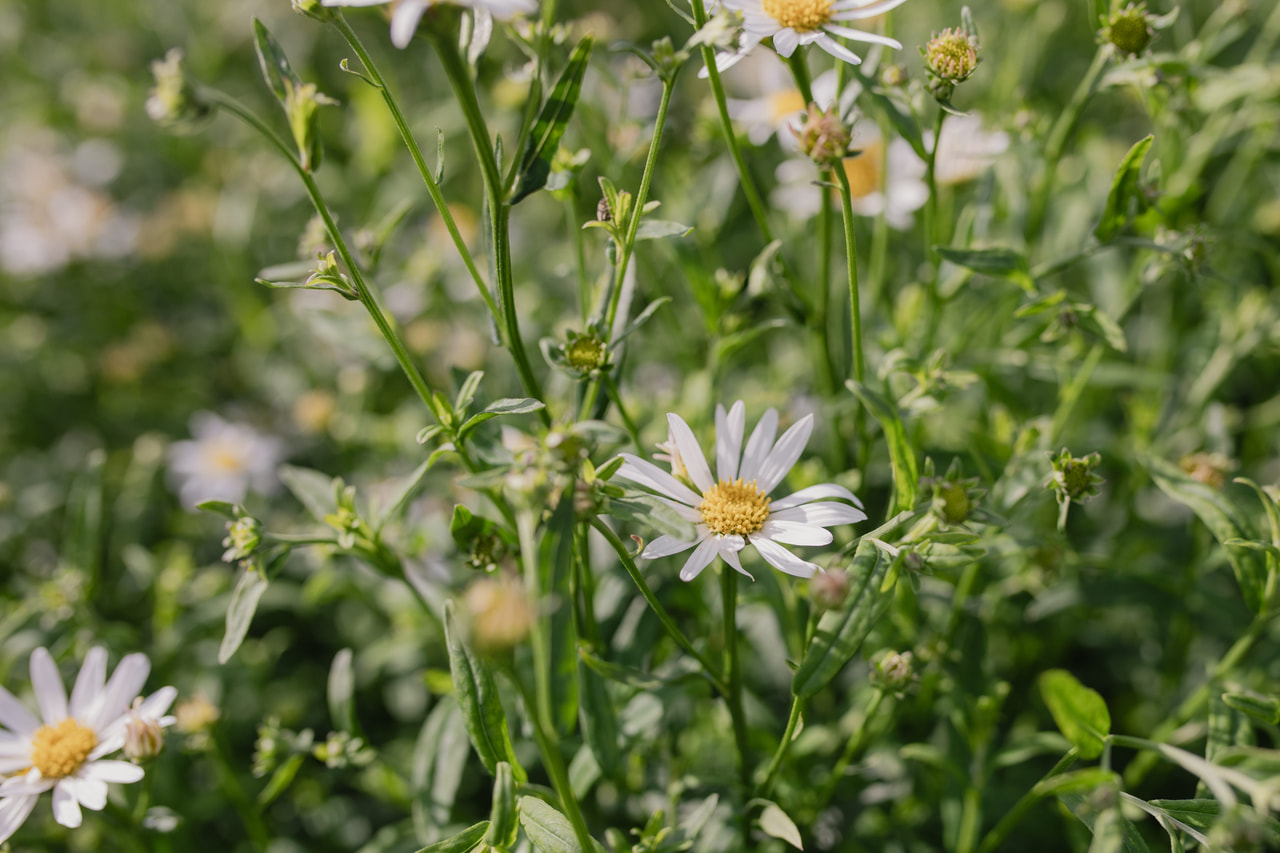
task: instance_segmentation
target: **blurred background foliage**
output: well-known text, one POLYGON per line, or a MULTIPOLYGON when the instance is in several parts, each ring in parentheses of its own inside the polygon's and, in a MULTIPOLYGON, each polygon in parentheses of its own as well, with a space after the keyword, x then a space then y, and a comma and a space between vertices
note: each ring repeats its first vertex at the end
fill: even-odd
MULTIPOLYGON (((92 643, 151 655, 154 684, 175 683, 190 706, 154 771, 155 850, 250 850, 228 797, 256 798, 266 781, 249 773, 259 727, 268 717, 322 740, 333 727, 322 698, 335 654, 356 648, 356 713, 377 759, 331 768, 309 757, 286 794, 261 811, 277 852, 415 849, 410 803, 425 800, 412 762, 423 719, 449 684, 439 629, 407 591, 349 560, 298 552, 270 591, 243 649, 224 667, 216 659, 235 569, 219 561, 222 521, 181 507, 165 460, 197 412, 210 411, 285 441, 287 461, 344 477, 368 492, 418 465, 424 412, 358 307, 320 293, 268 290, 252 281, 261 268, 306 257, 309 204, 291 172, 258 137, 223 115, 188 135, 163 133, 145 115, 151 61, 181 45, 192 73, 275 118, 253 54, 251 17, 264 20, 301 74, 343 104, 321 114, 326 157, 317 178, 349 234, 409 205, 372 273, 433 388, 456 385, 457 372, 484 368, 490 397, 518 394, 512 369, 376 94, 337 66, 350 53, 335 33, 292 13, 286 0, 199 3, 188 0, 0 1, 0 537, 0 680, 17 691, 30 649, 47 644, 61 660, 78 660, 92 643)), ((1230 477, 1280 481, 1280 91, 1276 12, 1269 2, 1190 0, 1147 57, 1116 64, 1067 147, 1042 231, 1022 233, 1047 134, 1091 63, 1098 4, 1076 0, 1002 0, 975 7, 984 61, 956 102, 1011 138, 1009 150, 979 179, 947 191, 955 245, 1011 245, 1041 269, 1088 247, 1116 168, 1135 141, 1155 135, 1131 241, 1044 276, 1042 288, 1117 319, 1125 351, 1060 312, 1017 316, 1025 296, 1014 283, 944 267, 945 310, 935 336, 923 332, 920 228, 889 232, 882 287, 866 311, 871 362, 905 406, 914 445, 942 471, 955 459, 989 491, 983 505, 1014 523, 978 527, 987 551, 973 577, 940 570, 900 594, 864 651, 914 648, 923 681, 885 716, 831 806, 806 813, 807 767, 829 767, 847 732, 836 724, 805 729, 776 793, 820 850, 954 850, 962 789, 952 776, 902 756, 902 744, 927 745, 937 760, 966 772, 1002 749, 1008 756, 984 794, 993 821, 1051 765, 1034 738, 1053 728, 1032 684, 1042 669, 1066 667, 1108 699, 1117 731, 1146 734, 1195 687, 1249 619, 1221 548, 1189 512, 1154 486, 1139 452, 1174 461, 1260 519, 1253 496, 1230 477), (1046 450, 1100 451, 1104 490, 1057 534, 1046 450), (953 585, 974 584, 967 608, 951 610, 953 585)), ((773 285, 743 282, 763 244, 741 197, 706 87, 690 67, 680 78, 653 190, 665 218, 695 226, 687 239, 649 243, 637 256, 637 305, 666 294, 675 298, 632 343, 623 391, 647 441, 663 439, 662 412, 705 418, 718 401, 833 416, 854 400, 822 398, 810 354, 773 285)), ((625 52, 598 49, 565 147, 591 152, 568 192, 536 194, 515 210, 517 290, 526 342, 575 328, 579 244, 591 279, 604 269, 602 242, 577 227, 595 216, 598 174, 635 188, 659 91, 625 52)), ((625 830, 733 777, 725 716, 703 687, 688 683, 633 697, 624 718, 631 747, 623 771, 592 789, 588 815, 625 830)), ((475 248, 481 191, 460 117, 427 46, 395 52, 376 13, 349 16, 391 78, 425 150, 444 134, 445 192, 475 248)), ((449 513, 472 496, 436 472, 393 536, 419 574, 454 590, 469 579, 448 538, 449 513)), ((779 732, 786 713, 788 672, 781 632, 768 614, 785 581, 768 571, 746 589, 754 718, 779 732)), ((559 19, 600 44, 687 38, 689 28, 664 3, 562 2, 559 19)), ((614 566, 601 562, 601 613, 616 661, 640 667, 663 635, 614 566)), ((498 36, 480 68, 492 128, 512 139, 526 91, 520 52, 498 36)), ((875 515, 888 501, 888 461, 881 446, 863 471, 832 470, 840 437, 822 427, 799 478, 855 484, 875 515)), ((903 52, 880 57, 923 77, 916 47, 960 17, 953 3, 912 0, 892 17, 903 52)), ((100 849, 108 819, 66 834, 41 811, 12 843, 14 851, 100 849)), ((852 725, 865 702, 867 664, 855 664, 805 715, 852 725)), ((1024 824, 1013 849, 1084 850, 1089 833, 1061 818, 1024 824)), ((651 581, 683 621, 714 611, 712 587, 680 584, 657 563, 651 581)), ((808 278, 819 268, 813 222, 777 214, 783 254, 808 278)), ((461 824, 488 814, 488 781, 470 772, 438 808, 461 824)), ((1274 631, 1236 677, 1246 687, 1274 693, 1279 666, 1274 631)), ((251 497, 249 508, 278 527, 303 528, 301 508, 281 494, 251 497)), ((787 153, 774 141, 747 149, 750 171, 767 188, 787 153)), ((1144 796, 1191 797, 1194 779, 1163 768, 1145 781, 1144 796)), ((726 75, 732 93, 759 96, 749 67, 726 75)), ((730 849, 711 835, 697 849, 730 849)), ((877 239, 867 218, 860 245, 877 239)))

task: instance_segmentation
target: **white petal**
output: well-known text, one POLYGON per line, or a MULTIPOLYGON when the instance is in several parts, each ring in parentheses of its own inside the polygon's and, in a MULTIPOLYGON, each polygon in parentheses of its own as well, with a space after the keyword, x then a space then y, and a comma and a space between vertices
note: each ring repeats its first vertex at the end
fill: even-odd
POLYGON ((69 708, 70 715, 78 719, 83 719, 89 711, 92 703, 103 690, 106 678, 107 652, 101 647, 94 647, 87 653, 71 693, 69 708))
POLYGON ((167 712, 178 695, 177 688, 170 686, 165 686, 156 691, 144 700, 139 709, 139 716, 145 719, 152 719, 159 718, 167 712))
POLYGON ((0 686, 0 724, 17 734, 24 737, 30 737, 40 726, 40 722, 32 715, 28 709, 5 689, 0 686))
POLYGON ((862 508, 863 504, 854 494, 847 489, 836 484, 829 483, 807 487, 782 498, 771 501, 770 508, 774 512, 793 507, 822 498, 842 498, 862 508))
POLYGON ((823 546, 829 544, 833 541, 833 534, 824 528, 805 524, 800 522, 777 521, 771 520, 766 522, 757 536, 786 544, 802 546, 823 546))
POLYGON ((139 693, 149 673, 150 665, 148 658, 144 654, 136 653, 127 656, 120 661, 100 695, 99 701, 94 703, 85 722, 96 731, 120 717, 139 693))
POLYGON ((683 541, 668 535, 661 535, 646 547, 641 555, 642 559, 655 559, 683 552, 697 544, 699 540, 683 541))
POLYGON ((37 796, 54 787, 58 780, 53 779, 43 779, 38 772, 33 769, 25 775, 11 777, 0 783, 0 797, 6 798, 13 796, 37 796))
POLYGON ((697 524, 702 522, 702 514, 696 509, 665 497, 656 497, 657 500, 670 508, 675 512, 683 519, 692 523, 697 524))
POLYGON ((72 777, 63 780, 59 785, 67 787, 79 803, 85 808, 96 811, 102 810, 105 806, 108 792, 106 783, 100 780, 80 777, 72 777))
POLYGON ((57 822, 63 826, 70 828, 77 828, 81 825, 82 817, 79 805, 72 791, 72 787, 65 784, 65 780, 54 787, 52 801, 54 817, 57 822))
POLYGON ((824 34, 815 40, 822 49, 832 56, 851 65, 860 65, 862 61, 860 57, 831 37, 824 34))
POLYGON ((91 762, 83 767, 79 775, 83 778, 102 782, 125 783, 132 783, 141 780, 145 774, 143 769, 129 762, 112 760, 105 760, 91 762))
POLYGON ((729 536, 722 539, 720 543, 719 556, 732 568, 754 581, 754 577, 742 567, 739 554, 746 542, 739 536, 729 536), (737 539, 736 544, 729 541, 737 539))
POLYGON ((800 457, 812 432, 814 424, 814 416, 810 413, 788 429, 770 452, 758 472, 758 486, 766 494, 773 490, 784 478, 800 457))
POLYGON ((738 476, 747 481, 757 479, 759 471, 772 446, 776 431, 778 419, 777 411, 771 408, 764 413, 747 442, 738 476))
POLYGON ((671 475, 651 463, 631 454, 623 453, 624 464, 620 467, 616 475, 630 480, 690 506, 695 507, 702 502, 702 497, 677 480, 671 475))
POLYGON ((717 476, 720 480, 732 482, 737 478, 745 427, 745 404, 739 399, 726 414, 723 406, 717 406, 716 417, 716 440, 717 476))
POLYGON ((25 771, 30 765, 29 752, 22 755, 6 756, 0 758, 0 776, 4 776, 21 771, 25 771))
POLYGON ((863 0, 837 0, 833 7, 834 14, 833 18, 837 20, 849 20, 864 19, 878 16, 895 8, 907 0, 876 0, 876 2, 867 3, 863 0))
POLYGON ((709 489, 715 484, 705 457, 695 437, 685 421, 678 414, 671 413, 667 415, 671 438, 675 441, 681 460, 695 485, 705 493, 709 489))
POLYGON ((409 44, 428 5, 427 0, 403 0, 396 8, 392 15, 390 36, 393 45, 399 48, 404 48, 409 44))
POLYGON ((33 809, 38 799, 38 796, 11 796, 0 800, 0 844, 2 844, 20 828, 33 809))
POLYGON ((847 27, 832 24, 828 24, 823 27, 829 33, 856 41, 878 44, 897 49, 902 49, 901 43, 892 38, 847 27))
POLYGON ((764 559, 773 566, 783 572, 797 577, 806 578, 812 577, 820 569, 816 564, 803 560, 778 544, 768 539, 755 539, 751 542, 764 559))
POLYGON ((718 553, 718 544, 715 537, 709 535, 699 545, 690 556, 680 571, 680 579, 687 582, 696 578, 706 566, 713 562, 718 553))
POLYGON ((825 501, 805 505, 771 513, 769 517, 769 521, 792 522, 799 522, 815 526, 826 527, 854 523, 865 520, 867 516, 862 510, 840 503, 825 501))
POLYGON ((322 0, 322 6, 345 6, 360 7, 376 5, 383 5, 391 0, 322 0))
POLYGON ((33 651, 30 658, 30 670, 32 685, 45 724, 58 724, 67 717, 67 696, 57 667, 47 649, 40 647, 33 651))

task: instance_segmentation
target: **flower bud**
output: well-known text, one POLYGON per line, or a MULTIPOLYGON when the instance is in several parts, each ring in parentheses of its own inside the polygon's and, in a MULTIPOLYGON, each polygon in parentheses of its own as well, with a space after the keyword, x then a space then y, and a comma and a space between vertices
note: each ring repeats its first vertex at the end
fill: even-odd
POLYGON ((323 151, 318 132, 318 107, 328 105, 337 105, 337 101, 320 92, 314 83, 295 84, 285 77, 286 91, 285 110, 294 139, 297 144, 302 165, 305 170, 312 171, 319 166, 323 151))
POLYGON ((597 335, 591 333, 580 335, 570 332, 568 342, 562 351, 566 365, 584 376, 592 374, 608 364, 608 352, 605 342, 597 335))
POLYGON ((1236 462, 1224 454, 1199 452, 1182 457, 1179 463, 1179 467, 1192 478, 1217 490, 1222 490, 1226 482, 1226 475, 1237 468, 1236 462))
POLYGON ((292 6, 294 11, 301 14, 322 22, 327 22, 333 18, 334 14, 333 10, 323 5, 320 0, 292 0, 292 6))
POLYGON ((801 150, 820 166, 832 166, 847 157, 850 152, 851 135, 834 105, 824 112, 819 110, 816 103, 810 103, 805 120, 801 126, 790 128, 798 141, 801 150))
POLYGON ((261 540, 261 525, 258 520, 250 516, 244 515, 227 524, 228 535, 224 539, 222 543, 227 550, 222 555, 223 561, 228 563, 247 559, 256 551, 261 540))
POLYGON ((899 652, 887 650, 874 663, 870 678, 873 684, 886 692, 902 695, 915 679, 913 655, 911 651, 899 652))
POLYGON ((850 589, 850 583, 847 573, 841 570, 832 570, 817 573, 810 582, 810 594, 815 608, 820 611, 836 610, 840 608, 847 599, 850 589))
POLYGON ((932 38, 925 47, 924 54, 928 70, 938 77, 954 84, 963 81, 973 74, 979 62, 977 41, 960 28, 948 28, 932 38))
POLYGON ((186 74, 183 62, 184 52, 178 48, 171 48, 162 59, 152 63, 155 84, 146 103, 147 114, 156 122, 165 126, 182 126, 203 119, 212 112, 212 106, 201 98, 186 74))
POLYGON ((1122 53, 1131 56, 1140 54, 1147 49, 1154 35, 1153 19, 1147 12, 1145 2, 1130 3, 1107 18, 1100 34, 1105 43, 1109 43, 1122 53))
POLYGON ((1053 473, 1049 485, 1058 495, 1060 501, 1070 501, 1081 502, 1099 492, 1098 486, 1103 482, 1102 478, 1091 471, 1101 462, 1100 454, 1095 452, 1079 458, 1073 457, 1067 448, 1063 448, 1057 456, 1052 458, 1053 473))
POLYGON ((140 709, 141 699, 135 699, 134 706, 130 711, 125 726, 124 754, 135 763, 142 763, 155 758, 162 751, 164 743, 164 732, 160 722, 156 718, 143 716, 140 709))

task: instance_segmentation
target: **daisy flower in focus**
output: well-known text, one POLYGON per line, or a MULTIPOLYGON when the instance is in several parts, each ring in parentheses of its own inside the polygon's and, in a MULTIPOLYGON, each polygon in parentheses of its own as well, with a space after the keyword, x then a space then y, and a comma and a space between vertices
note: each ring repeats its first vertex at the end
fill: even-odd
POLYGON ((722 405, 716 408, 716 479, 688 424, 676 414, 668 414, 670 458, 677 459, 688 478, 679 478, 632 454, 625 454, 617 475, 657 492, 661 501, 695 526, 695 538, 686 540, 663 534, 647 546, 641 556, 649 560, 694 549, 679 573, 682 580, 691 581, 718 556, 737 571, 751 577, 741 566, 739 553, 750 543, 770 565, 788 574, 809 579, 821 568, 797 556, 782 545, 823 546, 834 541, 828 527, 866 520, 860 501, 848 490, 835 484, 815 485, 776 500, 769 496, 798 460, 814 427, 814 415, 806 415, 775 441, 778 423, 777 410, 767 410, 743 447, 746 405, 738 400, 727 413, 722 405))
POLYGON ((261 435, 248 425, 229 422, 210 412, 199 412, 191 418, 191 431, 194 439, 174 443, 168 450, 170 476, 185 507, 192 508, 204 500, 221 500, 233 503, 241 502, 249 490, 269 493, 276 484, 276 467, 283 457, 283 446, 279 439, 261 435))
POLYGON ((816 44, 835 58, 858 65, 862 59, 837 41, 837 37, 901 49, 901 44, 894 39, 848 27, 844 23, 876 17, 895 8, 907 0, 724 0, 723 4, 726 9, 743 13, 743 30, 736 53, 721 54, 717 59, 717 69, 723 70, 737 63, 766 38, 771 38, 774 48, 781 57, 789 58, 801 44, 816 44))
POLYGON ((10 693, 0 686, 0 777, 8 776, 0 784, 0 844, 10 837, 28 817, 42 793, 52 791, 53 814, 58 823, 71 829, 81 825, 81 807, 100 811, 106 804, 108 782, 129 783, 142 779, 144 770, 129 762, 104 758, 124 748, 132 719, 147 719, 162 727, 173 720, 164 716, 176 695, 176 689, 167 686, 134 705, 151 667, 145 654, 126 655, 107 681, 106 672, 107 653, 101 647, 89 650, 69 697, 49 651, 38 647, 30 657, 31 682, 43 721, 36 718, 10 693))
POLYGON ((440 3, 468 8, 479 16, 491 16, 499 20, 508 20, 518 15, 537 12, 537 0, 322 0, 323 6, 355 6, 359 7, 381 5, 391 2, 393 6, 391 17, 391 41, 398 48, 405 48, 412 38, 422 17, 430 6, 440 3))

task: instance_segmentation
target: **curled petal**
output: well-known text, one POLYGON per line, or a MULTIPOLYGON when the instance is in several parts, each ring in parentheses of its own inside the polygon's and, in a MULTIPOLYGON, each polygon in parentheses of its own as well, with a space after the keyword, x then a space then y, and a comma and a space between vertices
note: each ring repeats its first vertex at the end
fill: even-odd
POLYGON ((780 571, 800 578, 810 578, 820 570, 816 564, 803 560, 780 545, 768 539, 759 538, 751 541, 765 560, 780 571))
POLYGON ((667 416, 671 436, 675 442, 683 463, 695 485, 704 492, 711 488, 715 484, 705 457, 692 431, 680 416, 672 413, 667 416))

